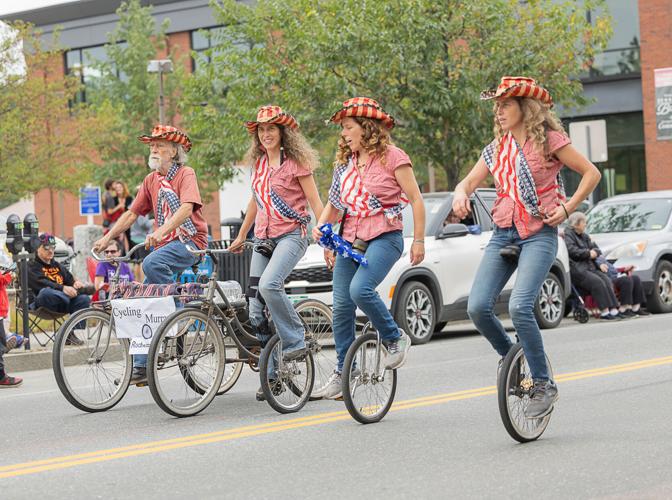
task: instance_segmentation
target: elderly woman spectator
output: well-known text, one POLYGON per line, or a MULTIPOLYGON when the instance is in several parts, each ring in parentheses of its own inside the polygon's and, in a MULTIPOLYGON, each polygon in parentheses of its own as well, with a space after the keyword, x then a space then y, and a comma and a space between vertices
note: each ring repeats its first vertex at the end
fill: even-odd
POLYGON ((591 295, 596 302, 600 311, 600 320, 614 320, 621 319, 626 316, 620 314, 618 309, 619 305, 615 295, 612 283, 605 270, 600 269, 597 259, 603 254, 585 231, 587 223, 586 216, 581 212, 573 212, 568 219, 568 226, 565 230, 564 236, 570 260, 570 271, 572 282, 583 292, 591 295))
POLYGON ((645 297, 643 287, 639 276, 632 274, 634 266, 621 267, 617 268, 602 255, 595 260, 601 270, 605 272, 612 282, 617 292, 620 304, 619 312, 625 316, 630 317, 650 315, 650 313, 642 308, 645 303, 645 297))

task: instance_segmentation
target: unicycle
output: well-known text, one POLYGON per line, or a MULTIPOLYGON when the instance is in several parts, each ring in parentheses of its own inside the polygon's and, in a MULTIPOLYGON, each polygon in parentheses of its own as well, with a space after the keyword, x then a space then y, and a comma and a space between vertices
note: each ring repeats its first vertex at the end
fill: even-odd
MULTIPOLYGON (((549 423, 552 412, 542 418, 532 419, 525 416, 524 412, 530 402, 530 393, 534 383, 521 343, 516 343, 510 350, 503 361, 498 378, 497 384, 499 412, 504 426, 511 437, 521 443, 533 441, 539 438, 545 431, 549 423)), ((553 379, 552 368, 547 356, 546 361, 550 378, 553 379)))
POLYGON ((348 350, 345 358, 342 375, 343 379, 343 399, 349 413, 354 419, 363 424, 375 423, 381 420, 388 412, 393 402, 396 391, 397 381, 397 374, 395 370, 385 368, 385 352, 378 332, 372 328, 371 323, 367 323, 364 327, 361 335, 355 339, 348 350))

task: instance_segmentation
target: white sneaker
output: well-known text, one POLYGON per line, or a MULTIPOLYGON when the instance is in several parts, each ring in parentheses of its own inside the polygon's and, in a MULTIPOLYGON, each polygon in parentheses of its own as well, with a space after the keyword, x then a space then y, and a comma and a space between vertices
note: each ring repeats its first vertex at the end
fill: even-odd
POLYGON ((398 339, 383 344, 387 352, 385 360, 385 369, 397 369, 403 366, 405 362, 411 346, 411 339, 403 330, 399 329, 400 335, 398 339))
POLYGON ((323 397, 326 399, 337 399, 342 397, 342 380, 341 373, 334 371, 329 379, 327 384, 324 389, 323 397))

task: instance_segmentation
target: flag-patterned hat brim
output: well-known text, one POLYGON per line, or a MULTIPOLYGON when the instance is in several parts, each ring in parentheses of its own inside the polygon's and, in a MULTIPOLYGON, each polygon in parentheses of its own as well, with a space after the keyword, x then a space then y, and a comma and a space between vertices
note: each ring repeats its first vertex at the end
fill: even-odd
POLYGON ((247 121, 245 124, 250 134, 255 134, 259 124, 274 124, 294 129, 299 128, 299 122, 290 114, 285 112, 278 106, 262 106, 258 111, 256 121, 247 121))
POLYGON ((331 116, 327 123, 331 122, 337 124, 347 117, 358 117, 372 119, 381 121, 387 129, 392 129, 395 125, 395 120, 391 115, 384 111, 382 107, 374 100, 370 98, 360 97, 347 100, 343 103, 343 107, 331 116))
POLYGON ((137 138, 142 142, 148 144, 156 140, 165 140, 179 144, 184 148, 185 152, 189 152, 192 147, 192 143, 186 134, 176 128, 171 126, 157 125, 152 131, 151 135, 143 135, 137 138))
POLYGON ((489 100, 498 98, 519 97, 536 99, 551 106, 553 105, 552 97, 548 91, 542 87, 533 79, 525 77, 503 77, 500 84, 497 88, 484 91, 480 93, 480 100, 489 100))

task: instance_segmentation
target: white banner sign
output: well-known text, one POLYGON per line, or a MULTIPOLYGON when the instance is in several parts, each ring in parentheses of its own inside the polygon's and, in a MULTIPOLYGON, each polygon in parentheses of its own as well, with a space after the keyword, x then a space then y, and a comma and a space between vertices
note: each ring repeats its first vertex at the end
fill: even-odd
POLYGON ((147 354, 150 346, 153 335, 168 315, 175 311, 175 303, 173 297, 116 299, 111 301, 112 311, 117 338, 131 338, 129 354, 147 354))

